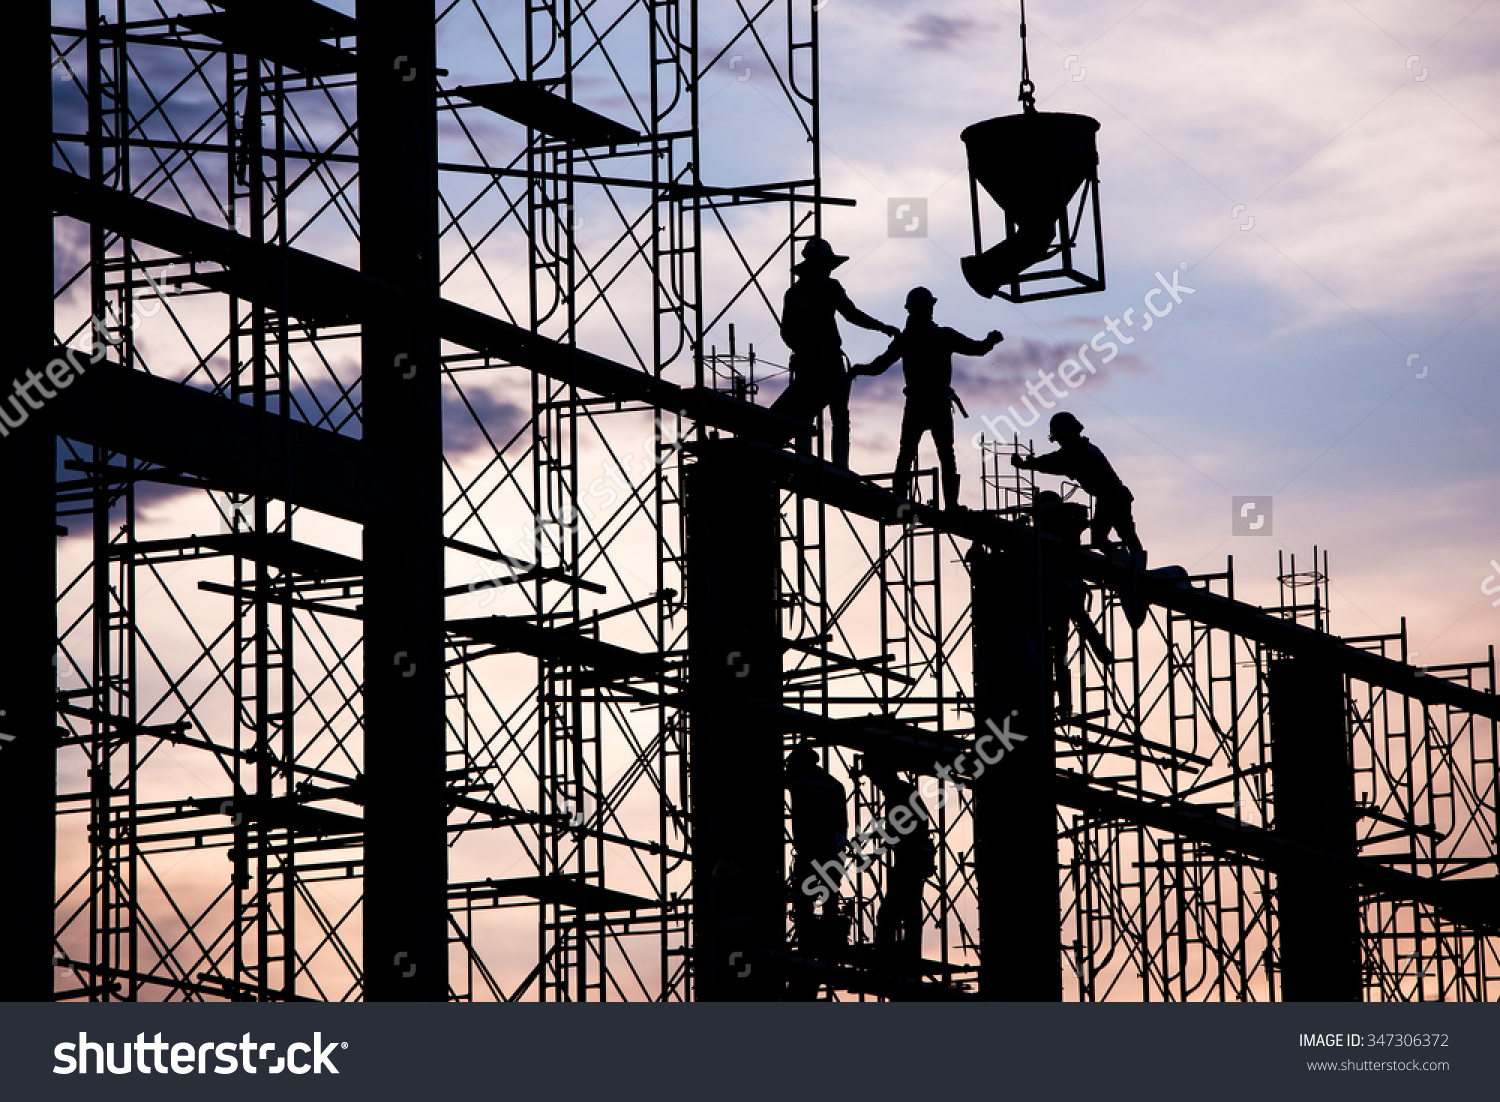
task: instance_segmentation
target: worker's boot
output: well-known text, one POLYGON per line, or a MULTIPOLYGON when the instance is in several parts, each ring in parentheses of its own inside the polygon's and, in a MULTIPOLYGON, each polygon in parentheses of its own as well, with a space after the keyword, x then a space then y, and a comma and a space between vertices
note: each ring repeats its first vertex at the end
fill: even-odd
POLYGON ((900 500, 910 500, 911 484, 911 469, 909 465, 898 467, 893 480, 893 492, 900 500))
POLYGON ((961 507, 958 500, 961 477, 958 473, 949 474, 945 472, 942 479, 944 504, 945 508, 951 511, 961 507))

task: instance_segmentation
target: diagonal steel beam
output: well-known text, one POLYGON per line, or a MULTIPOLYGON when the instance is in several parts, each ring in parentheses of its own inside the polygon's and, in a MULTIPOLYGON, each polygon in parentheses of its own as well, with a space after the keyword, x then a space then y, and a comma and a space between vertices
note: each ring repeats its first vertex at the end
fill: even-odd
POLYGON ((857 475, 814 458, 775 448, 754 446, 754 463, 774 474, 781 485, 841 509, 884 523, 916 523, 998 549, 1017 549, 1040 542, 1045 552, 1059 557, 1061 568, 1120 594, 1132 594, 1145 603, 1183 614, 1198 624, 1227 631, 1289 656, 1304 657, 1328 664, 1348 677, 1387 689, 1428 705, 1447 706, 1500 722, 1500 696, 1420 672, 1415 667, 1355 646, 1333 635, 1284 619, 1259 607, 1231 599, 1170 579, 1115 563, 1099 553, 1066 545, 1019 522, 979 511, 940 509, 907 501, 857 475))
MULTIPOLYGON (((49 188, 55 212, 100 226, 199 263, 218 264, 224 269, 191 277, 199 282, 320 326, 373 321, 410 309, 409 295, 394 283, 300 250, 258 244, 239 234, 145 200, 102 187, 63 169, 50 169, 49 188)), ((775 445, 808 428, 793 420, 709 388, 685 387, 538 334, 475 309, 441 298, 432 307, 440 339, 529 369, 608 399, 641 403, 687 416, 705 425, 775 445)))

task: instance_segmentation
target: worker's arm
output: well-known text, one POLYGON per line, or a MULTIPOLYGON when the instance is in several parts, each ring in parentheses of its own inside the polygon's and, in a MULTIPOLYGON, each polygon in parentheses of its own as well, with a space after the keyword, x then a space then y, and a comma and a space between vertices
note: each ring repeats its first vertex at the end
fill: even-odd
POLYGON ((1050 453, 1029 457, 1018 455, 1012 455, 1012 465, 1019 468, 1033 469, 1046 473, 1061 475, 1069 475, 1071 471, 1071 465, 1062 451, 1058 450, 1050 453))
POLYGON ((969 356, 978 356, 987 354, 1004 339, 1000 331, 992 331, 983 339, 975 340, 953 329, 947 329, 946 333, 950 335, 949 340, 952 351, 969 356))
POLYGON ((902 337, 898 334, 892 341, 887 350, 879 355, 868 364, 856 364, 851 369, 851 376, 867 375, 872 376, 880 375, 896 362, 902 358, 901 348, 902 344, 902 337))
POLYGON ((902 331, 897 327, 886 324, 864 313, 853 304, 847 293, 837 281, 833 281, 836 288, 835 297, 835 308, 839 314, 852 324, 868 330, 877 331, 894 338, 902 331))

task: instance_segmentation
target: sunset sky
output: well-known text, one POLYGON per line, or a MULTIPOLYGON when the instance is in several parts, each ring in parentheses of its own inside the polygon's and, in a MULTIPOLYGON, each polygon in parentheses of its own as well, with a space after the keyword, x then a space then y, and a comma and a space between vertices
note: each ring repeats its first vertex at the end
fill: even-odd
MULTIPOLYGON (((1131 0, 1030 4, 1030 61, 1040 109, 1097 117, 1108 289, 1097 294, 1018 306, 977 298, 963 282, 956 260, 971 251, 962 127, 1014 109, 1020 57, 1014 4, 832 0, 822 10, 825 193, 860 200, 826 214, 826 234, 852 258, 838 273, 858 305, 884 320, 900 322, 905 289, 921 282, 936 291, 938 320, 976 336, 999 327, 1007 340, 987 361, 961 360, 958 387, 973 417, 960 425, 960 468, 970 473, 964 498, 977 505, 977 457, 962 440, 1021 398, 1023 385, 1133 306, 1175 266, 1194 293, 1064 401, 1135 492, 1137 521, 1153 562, 1211 571, 1233 554, 1242 595, 1273 602, 1277 552, 1329 551, 1335 632, 1354 635, 1396 630, 1403 613, 1422 663, 1481 659, 1500 635, 1500 609, 1492 606, 1500 548, 1500 383, 1496 351, 1500 328, 1500 210, 1494 195, 1500 172, 1500 7, 1486 3, 1178 3, 1131 0), (1271 538, 1230 536, 1230 497, 1271 494, 1275 502, 1271 538), (927 239, 886 237, 887 199, 927 197, 932 231, 927 239)), ((896 371, 855 389, 855 466, 888 471, 897 437, 901 383, 896 371)), ((868 359, 884 345, 881 336, 845 329, 855 359, 868 359)))
MULTIPOLYGON (((1135 515, 1152 565, 1215 573, 1233 555, 1239 598, 1276 605, 1277 553, 1295 553, 1305 569, 1315 546, 1330 556, 1333 632, 1354 637, 1399 630, 1404 616, 1419 665, 1483 660, 1500 635, 1500 204, 1500 4, 1467 0, 1232 4, 1160 0, 1037 0, 1027 8, 1038 108, 1097 118, 1107 290, 1021 306, 977 297, 958 269, 972 245, 963 128, 1015 110, 1020 59, 1016 5, 952 0, 824 0, 820 13, 823 191, 858 203, 824 210, 824 234, 849 261, 837 273, 859 308, 900 325, 906 291, 920 283, 937 294, 936 320, 976 337, 999 328, 1006 341, 984 359, 957 359, 954 383, 972 417, 957 424, 964 503, 980 505, 978 432, 1021 405, 1026 386, 1130 310, 1137 320, 1120 355, 1057 403, 1080 419, 1136 496, 1135 515), (1271 496, 1271 529, 1263 536, 1231 535, 1232 497, 1271 496), (925 237, 889 236, 890 203, 926 201, 925 237), (1145 296, 1176 278, 1182 299, 1145 329, 1145 296)), ((806 177, 809 150, 774 73, 744 40, 727 48, 701 84, 703 180, 736 187, 806 177)), ((526 243, 516 222, 485 239, 482 273, 447 269, 462 243, 444 237, 445 297, 499 314, 501 297, 525 324, 526 243)), ((903 402, 899 369, 855 384, 852 467, 869 475, 893 468, 903 402)), ((438 29, 443 88, 511 79, 465 1, 438 29)), ((530 373, 498 368, 463 377, 464 394, 490 436, 502 444, 526 425, 530 373)), ((209 496, 168 485, 142 493, 140 539, 215 532, 222 522, 209 496)), ((601 607, 655 592, 657 544, 644 541, 580 572, 611 584, 601 607)), ((204 373, 180 332, 164 321, 143 323, 135 344, 152 371, 204 385, 204 373)), ((722 351, 728 322, 772 371, 787 358, 767 303, 747 296, 710 333, 722 351)), ((495 455, 448 381, 446 433, 454 475, 477 480, 495 455)), ((186 669, 201 650, 150 588, 141 617, 169 666, 186 669)), ((788 230, 785 208, 771 203, 729 214, 750 255, 766 255, 788 230)), ((525 145, 524 127, 474 110, 470 120, 489 165, 504 165, 525 145)), ((224 783, 162 754, 142 783, 152 793, 213 793, 224 783)), ((357 266, 358 241, 332 209, 297 246, 357 266)), ((728 2, 701 4, 699 59, 717 56, 744 18, 728 2)), ((195 582, 223 564, 187 564, 163 571, 209 623, 231 614, 224 597, 197 593, 195 582)), ((360 372, 358 340, 327 339, 328 373, 306 384, 325 398, 360 372)), ((358 526, 308 515, 297 538, 358 556, 358 526)), ((650 325, 650 283, 634 272, 611 290, 611 302, 632 325, 650 325)), ((505 551, 533 523, 520 496, 498 494, 488 508, 505 551)), ((222 300, 179 298, 173 310, 213 346, 222 334, 222 300)), ((521 592, 454 596, 449 617, 524 612, 521 592)), ((453 875, 516 875, 531 859, 518 850, 503 859, 455 851, 453 875)), ((575 82, 578 103, 627 122, 624 98, 599 75, 575 82)), ((58 220, 56 270, 63 279, 87 261, 82 225, 58 220)), ((583 348, 633 363, 598 311, 578 326, 583 348)), ((737 284, 721 240, 703 242, 710 301, 737 284)), ((63 580, 83 571, 91 553, 88 525, 77 523, 60 550, 63 580)), ((58 299, 59 336, 87 325, 86 280, 58 299)), ((645 415, 622 415, 612 444, 644 457, 651 443, 645 415)), ((58 130, 82 131, 81 94, 60 81, 53 117, 58 130)), ((523 4, 480 4, 518 55, 523 4)), ((580 207, 579 240, 597 252, 618 234, 589 205, 580 207)), ((182 878, 216 893, 224 858, 183 857, 182 878)), ((865 363, 887 346, 884 337, 844 325, 845 350, 865 363)), ((534 947, 531 919, 518 920, 508 963, 524 976, 534 947)), ((576 454, 580 488, 607 472, 601 447, 584 442, 576 454)), ((444 173, 444 199, 459 205, 481 177, 444 173)), ((452 552, 448 584, 495 576, 452 552)), ((453 114, 443 115, 443 158, 466 159, 453 114)), ((319 142, 339 137, 345 123, 313 114, 305 121, 319 142)), ((529 691, 530 660, 494 683, 529 691)), ((769 302, 780 304, 785 264, 762 279, 769 302)), ((784 34, 773 2, 759 25, 769 42, 784 34)), ((610 623, 611 642, 637 647, 624 616, 610 623)), ((177 102, 209 112, 212 98, 189 87, 177 102)), ((484 234, 494 229, 494 196, 473 216, 484 234)), ((62 767, 69 789, 83 786, 81 757, 62 767)), ((82 833, 75 830, 61 864, 82 859, 82 833)), ((228 717, 220 699, 201 708, 199 722, 228 717)), ((78 22, 73 2, 54 4, 54 21, 78 22)), ((691 356, 681 356, 667 375, 689 382, 691 356)), ((655 801, 626 811, 656 825, 655 801)), ((354 646, 354 627, 333 628, 339 646, 354 646)), ((341 431, 357 432, 348 404, 338 411, 341 431)), ((1045 419, 1028 431, 1046 449, 1045 419)), ((188 179, 189 203, 210 212, 188 179)), ((207 374, 228 373, 222 351, 207 374)), ((936 465, 929 440, 918 465, 936 465)), ((465 528, 445 534, 483 543, 465 528)), ((154 201, 181 206, 164 188, 154 201)))
MULTIPOLYGON (((1500 439, 1499 308, 1500 10, 1490 2, 1179 4, 1165 0, 1034 3, 1029 10, 1031 66, 1040 108, 1097 118, 1108 289, 1099 293, 1019 306, 977 297, 962 280, 957 260, 972 249, 962 128, 1015 110, 1020 51, 1014 5, 958 1, 826 0, 820 12, 824 192, 859 204, 825 209, 824 232, 849 259, 838 275, 860 308, 899 325, 906 290, 923 283, 938 295, 937 320, 976 336, 998 327, 1007 340, 985 360, 958 359, 957 388, 973 417, 958 424, 965 502, 980 503, 973 435, 1022 399, 1025 386, 1142 300, 1174 268, 1190 295, 1060 403, 1079 417, 1136 495, 1136 516, 1153 564, 1215 571, 1233 554, 1242 597, 1275 601, 1276 552, 1328 551, 1334 588, 1333 628, 1344 635, 1396 630, 1403 614, 1422 662, 1477 660, 1500 635, 1500 610, 1482 590, 1500 585, 1500 439), (1270 538, 1230 535, 1231 497, 1273 497, 1270 538), (886 233, 891 199, 926 199, 929 235, 893 239, 886 233)), ((805 176, 808 152, 773 76, 743 38, 723 55, 701 87, 704 181, 737 186, 805 176)), ((891 470, 902 404, 899 369, 854 390, 854 467, 866 473, 891 470)), ((444 88, 508 78, 465 7, 439 25, 444 88)), ((521 379, 472 382, 468 391, 501 439, 523 421, 521 379)), ((482 250, 487 272, 516 305, 526 277, 521 238, 502 230, 482 250)), ((747 298, 726 317, 764 362, 786 361, 769 309, 747 298)), ((752 254, 787 231, 783 209, 749 207, 734 227, 752 254)), ((469 114, 492 163, 502 163, 524 144, 524 131, 506 120, 469 114)), ((715 56, 742 20, 709 3, 699 11, 700 61, 715 56)), ((616 86, 583 75, 574 86, 579 103, 628 121, 616 86)), ((302 245, 353 263, 356 248, 330 213, 331 236, 304 235, 302 245)), ((445 295, 494 310, 495 298, 465 271, 445 282, 445 295)), ((857 363, 883 350, 885 338, 844 325, 846 348, 857 363)), ((462 415, 449 424, 450 451, 487 447, 462 415)), ((484 5, 503 41, 519 34, 518 8, 484 5)), ((710 289, 735 277, 707 239, 704 279, 710 289)), ((588 319, 579 340, 593 351, 629 359, 588 319)), ((627 319, 637 290, 628 279, 611 291, 627 319)), ((165 350, 172 332, 145 326, 137 339, 165 350)), ((781 32, 776 4, 759 24, 770 42, 781 32)), ((763 287, 777 304, 786 276, 770 270, 763 287)), ((444 157, 466 154, 445 120, 444 157)), ((580 206, 580 241, 589 246, 591 212, 580 206)), ((445 173, 444 187, 459 196, 468 182, 445 173)), ((59 126, 77 104, 58 99, 59 126)), ((597 222, 596 248, 616 234, 597 222)), ((709 337, 727 345, 723 323, 709 337)), ((918 463, 936 463, 925 443, 918 463)))

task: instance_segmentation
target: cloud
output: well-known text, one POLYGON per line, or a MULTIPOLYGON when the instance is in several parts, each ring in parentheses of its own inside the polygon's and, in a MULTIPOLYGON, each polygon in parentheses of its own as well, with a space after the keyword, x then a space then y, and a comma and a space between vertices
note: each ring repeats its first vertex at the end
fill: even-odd
POLYGON ((907 44, 917 49, 935 52, 947 52, 971 39, 980 26, 975 20, 965 17, 952 18, 931 13, 921 13, 909 22, 907 44))
POLYGON ((529 420, 529 415, 523 408, 480 387, 470 385, 460 392, 455 388, 445 388, 443 397, 444 451, 451 458, 489 447, 492 440, 495 448, 503 448, 529 420))
MULTIPOLYGON (((1237 269, 1260 290, 1286 304, 1298 324, 1317 325, 1353 309, 1409 317, 1448 310, 1455 322, 1500 289, 1493 257, 1500 244, 1500 208, 1490 200, 1500 161, 1492 87, 1500 10, 1476 10, 1456 33, 1440 39, 1473 5, 1429 9, 1404 48, 1352 7, 1279 5, 1222 16, 1179 4, 1147 5, 1127 14, 1096 2, 1034 16, 1028 42, 1041 110, 1083 113, 1098 118, 1105 235, 1112 267, 1194 261, 1227 242, 1237 269), (1253 230, 1229 236, 1251 216, 1253 230)), ((839 89, 824 112, 825 191, 854 196, 883 214, 885 195, 930 195, 932 231, 951 253, 964 247, 968 203, 958 131, 981 118, 1013 111, 1016 61, 1013 15, 956 3, 940 17, 944 26, 970 24, 966 37, 989 30, 994 64, 974 64, 945 50, 954 40, 934 25, 919 49, 887 25, 829 6, 824 86, 839 89)), ((830 233, 859 225, 871 238, 884 232, 882 219, 832 212, 830 233)), ((938 16, 911 19, 912 29, 938 16)))

